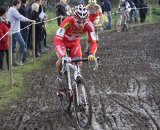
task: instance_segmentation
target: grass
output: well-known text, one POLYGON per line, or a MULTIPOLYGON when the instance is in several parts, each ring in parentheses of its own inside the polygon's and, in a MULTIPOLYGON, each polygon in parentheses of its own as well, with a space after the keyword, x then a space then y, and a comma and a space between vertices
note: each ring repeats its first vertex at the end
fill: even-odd
MULTIPOLYGON (((41 69, 44 65, 44 63, 50 59, 53 55, 53 52, 50 51, 42 57, 41 58, 37 58, 35 64, 34 64, 31 62, 22 67, 19 67, 13 71, 13 84, 12 88, 10 88, 9 81, 9 75, 8 71, 5 71, 1 72, 0 70, 0 111, 5 110, 6 107, 7 109, 7 105, 11 103, 17 99, 19 97, 24 94, 27 88, 27 84, 25 81, 25 75, 33 71, 37 71, 41 69)), ((47 43, 51 44, 52 47, 53 42, 53 38, 56 32, 57 28, 58 28, 56 19, 53 20, 46 23, 47 33, 47 43)), ((156 7, 152 9, 152 17, 151 22, 156 22, 160 21, 160 8, 158 7, 156 7)), ((52 12, 48 12, 48 15, 49 19, 50 19, 56 16, 55 15, 52 10, 52 12)), ((146 23, 150 23, 149 12, 148 10, 147 20, 146 18, 146 23)), ((113 15, 113 23, 114 25, 114 20, 115 18, 113 15)), ((84 35, 83 37, 85 37, 84 35)))
POLYGON ((47 54, 40 58, 37 58, 35 63, 34 63, 31 61, 27 64, 24 66, 15 68, 13 71, 13 83, 12 87, 10 87, 9 80, 9 74, 7 70, 1 73, 0 82, 0 111, 4 110, 7 106, 7 104, 8 104, 16 100, 19 96, 23 94, 27 88, 27 83, 25 81, 25 75, 31 72, 40 70, 44 65, 44 63, 50 59, 53 55, 53 53, 51 51, 47 53, 47 54))

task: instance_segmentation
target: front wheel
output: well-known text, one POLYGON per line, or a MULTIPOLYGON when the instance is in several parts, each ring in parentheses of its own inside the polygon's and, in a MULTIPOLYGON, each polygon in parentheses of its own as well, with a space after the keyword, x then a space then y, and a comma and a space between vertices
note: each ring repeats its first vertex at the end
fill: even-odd
POLYGON ((66 87, 68 83, 67 84, 68 79, 67 74, 67 70, 62 76, 62 83, 61 88, 58 93, 58 96, 60 100, 61 107, 64 112, 69 113, 70 112, 71 104, 72 100, 71 102, 70 92, 69 94, 66 87))
POLYGON ((81 128, 88 129, 91 124, 92 116, 92 112, 91 97, 89 91, 89 89, 84 79, 80 77, 78 77, 76 83, 76 84, 73 89, 74 90, 73 95, 74 93, 74 102, 75 112, 78 124, 81 128))

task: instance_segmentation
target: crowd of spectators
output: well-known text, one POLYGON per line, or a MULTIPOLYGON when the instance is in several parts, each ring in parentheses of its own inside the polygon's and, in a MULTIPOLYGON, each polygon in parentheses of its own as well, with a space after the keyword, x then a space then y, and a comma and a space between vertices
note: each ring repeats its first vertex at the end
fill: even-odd
POLYGON ((40 56, 48 50, 48 47, 46 43, 46 35, 47 37, 45 22, 47 20, 47 16, 45 12, 46 10, 47 4, 47 0, 34 0, 34 2, 30 4, 29 5, 29 0, 13 0, 13 3, 11 7, 10 7, 7 12, 7 8, 3 6, 0 7, 0 58, 0 70, 4 69, 4 58, 6 53, 6 58, 8 69, 9 67, 9 51, 8 53, 9 43, 8 39, 9 33, 8 35, 9 29, 9 27, 11 32, 12 38, 12 56, 13 66, 21 66, 27 63, 28 53, 26 52, 32 52, 32 23, 35 23, 35 56, 38 57, 40 56), (17 45, 16 43, 20 44, 19 45, 19 54, 16 49, 17 45))

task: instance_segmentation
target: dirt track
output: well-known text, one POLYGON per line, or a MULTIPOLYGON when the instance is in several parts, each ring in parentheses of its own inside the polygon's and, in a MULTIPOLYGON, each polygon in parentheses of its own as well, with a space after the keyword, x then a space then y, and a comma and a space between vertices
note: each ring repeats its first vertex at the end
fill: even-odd
MULTIPOLYGON (((97 54, 101 59, 102 67, 97 71, 93 71, 90 67, 88 70, 88 65, 84 65, 83 71, 83 75, 87 80, 90 87, 92 97, 93 109, 93 116, 91 130, 160 130, 160 58, 160 24, 155 24, 134 28, 132 31, 119 33, 113 32, 100 34, 100 45, 97 54)), ((24 96, 15 103, 10 106, 8 110, 0 114, 0 130, 74 130, 79 130, 75 122, 75 119, 66 114, 61 113, 59 104, 56 94, 56 89, 54 81, 56 77, 55 72, 55 65, 56 58, 53 58, 44 69, 37 72, 34 72, 26 77, 29 82, 28 91, 24 96)))

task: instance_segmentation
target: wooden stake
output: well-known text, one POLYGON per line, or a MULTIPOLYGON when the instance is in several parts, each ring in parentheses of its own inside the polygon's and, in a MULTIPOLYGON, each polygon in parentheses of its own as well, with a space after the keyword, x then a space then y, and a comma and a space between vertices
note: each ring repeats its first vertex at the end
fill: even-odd
POLYGON ((12 64, 12 33, 10 30, 9 43, 9 74, 10 84, 10 88, 12 88, 13 82, 13 77, 12 64))
POLYGON ((33 59, 33 63, 35 63, 35 23, 33 23, 32 26, 32 53, 33 59))

